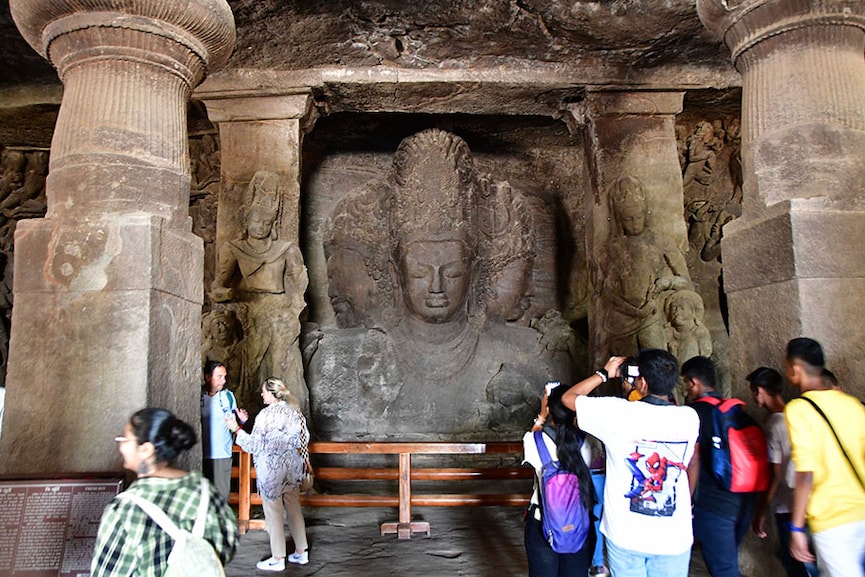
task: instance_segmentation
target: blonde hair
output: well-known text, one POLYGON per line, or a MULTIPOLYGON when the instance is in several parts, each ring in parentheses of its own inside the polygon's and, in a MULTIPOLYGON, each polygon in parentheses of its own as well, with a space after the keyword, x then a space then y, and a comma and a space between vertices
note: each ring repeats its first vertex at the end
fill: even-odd
POLYGON ((289 402, 291 398, 291 393, 285 384, 281 379, 274 377, 270 377, 263 382, 263 387, 275 397, 279 401, 289 402))

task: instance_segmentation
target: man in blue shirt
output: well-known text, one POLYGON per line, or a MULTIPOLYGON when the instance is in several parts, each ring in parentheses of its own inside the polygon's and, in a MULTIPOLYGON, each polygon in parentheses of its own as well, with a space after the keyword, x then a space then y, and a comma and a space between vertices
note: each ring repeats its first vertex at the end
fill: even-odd
POLYGON ((236 400, 232 392, 225 388, 227 370, 222 362, 212 360, 206 362, 204 370, 205 381, 201 397, 203 473, 213 484, 219 493, 227 500, 229 496, 231 476, 233 435, 225 423, 225 416, 234 412, 240 425, 247 421, 248 415, 246 410, 238 408, 236 400))

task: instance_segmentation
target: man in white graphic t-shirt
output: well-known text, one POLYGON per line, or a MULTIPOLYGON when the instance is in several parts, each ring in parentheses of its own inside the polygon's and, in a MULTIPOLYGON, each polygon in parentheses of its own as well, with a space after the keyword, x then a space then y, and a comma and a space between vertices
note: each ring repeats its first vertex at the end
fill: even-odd
POLYGON ((676 358, 665 350, 645 349, 637 357, 639 373, 633 386, 644 396, 640 401, 633 402, 613 397, 592 397, 586 396, 607 380, 618 376, 624 357, 612 357, 602 369, 572 387, 563 397, 564 404, 577 412, 577 426, 603 441, 606 448, 606 481, 601 531, 606 539, 610 571, 617 577, 687 577, 693 539, 691 521, 691 491, 688 469, 694 466, 694 450, 699 429, 699 420, 694 409, 674 405, 669 399, 678 382, 679 368, 676 358))

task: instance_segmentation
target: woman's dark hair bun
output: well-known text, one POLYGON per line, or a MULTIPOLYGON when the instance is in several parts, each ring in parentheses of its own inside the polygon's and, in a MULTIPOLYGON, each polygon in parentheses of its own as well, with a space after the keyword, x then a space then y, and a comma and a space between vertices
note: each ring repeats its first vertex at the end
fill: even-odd
POLYGON ((169 432, 167 436, 169 443, 178 453, 189 449, 197 443, 197 436, 193 428, 186 422, 173 416, 166 423, 169 428, 169 432))
POLYGON ((148 441, 154 445, 156 462, 162 462, 172 463, 180 453, 194 446, 197 442, 197 436, 194 429, 187 423, 179 419, 169 411, 159 408, 146 408, 136 412, 130 419, 130 424, 140 445, 148 441))

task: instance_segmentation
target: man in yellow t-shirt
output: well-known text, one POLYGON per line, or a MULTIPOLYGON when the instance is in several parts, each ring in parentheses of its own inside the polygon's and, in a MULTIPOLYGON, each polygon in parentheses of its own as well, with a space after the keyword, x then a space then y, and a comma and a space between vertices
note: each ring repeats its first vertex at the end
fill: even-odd
POLYGON ((784 412, 789 432, 796 472, 793 509, 790 524, 792 557, 804 562, 813 561, 804 532, 806 518, 813 534, 818 564, 827 577, 865 577, 865 406, 855 397, 831 388, 823 379, 824 357, 822 348, 818 342, 807 338, 797 338, 788 342, 786 362, 788 380, 802 392, 802 397, 788 402, 784 412), (811 401, 825 414, 830 426, 811 401))

